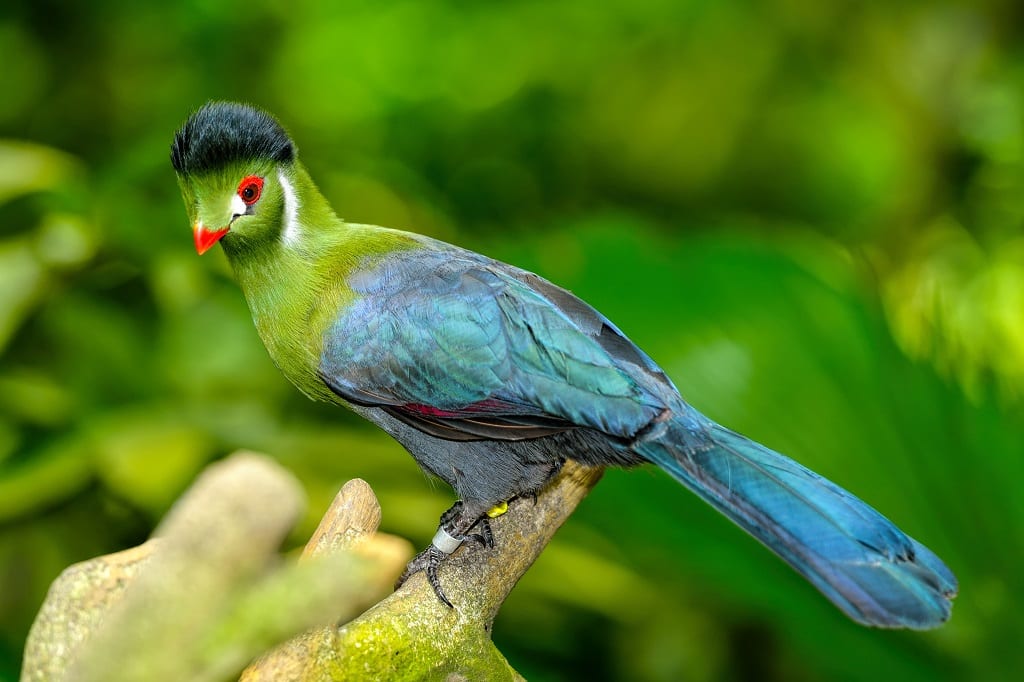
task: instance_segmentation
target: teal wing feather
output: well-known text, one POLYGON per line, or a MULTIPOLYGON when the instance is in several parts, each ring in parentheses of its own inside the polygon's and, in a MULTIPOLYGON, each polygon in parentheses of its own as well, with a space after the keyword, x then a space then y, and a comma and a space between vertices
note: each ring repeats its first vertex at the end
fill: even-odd
POLYGON ((351 402, 382 407, 422 428, 442 424, 445 437, 519 439, 579 426, 597 429, 615 438, 630 439, 665 408, 664 396, 674 392, 664 374, 605 318, 567 292, 531 274, 472 253, 449 249, 428 248, 397 253, 351 276, 349 283, 358 298, 336 318, 326 333, 319 374, 334 391, 351 402))

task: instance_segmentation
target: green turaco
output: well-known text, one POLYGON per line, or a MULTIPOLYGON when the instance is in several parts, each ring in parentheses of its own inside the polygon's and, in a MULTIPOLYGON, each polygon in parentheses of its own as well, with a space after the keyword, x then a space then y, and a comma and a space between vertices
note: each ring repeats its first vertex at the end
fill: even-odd
POLYGON ((347 222, 338 217, 298 159, 295 144, 273 116, 248 105, 213 101, 195 112, 174 136, 171 154, 199 254, 220 243, 248 302, 258 333, 277 366, 306 396, 352 409, 400 441, 423 469, 452 485, 461 500, 443 514, 433 542, 410 563, 402 579, 423 570, 441 601, 451 606, 439 579, 444 560, 466 540, 492 545, 487 512, 514 498, 538 494, 568 457, 591 466, 657 465, 779 555, 856 622, 883 627, 931 628, 947 620, 957 587, 953 574, 935 555, 858 498, 792 460, 716 424, 685 403, 666 374, 610 321, 571 293, 531 273, 449 244, 408 232, 347 222))

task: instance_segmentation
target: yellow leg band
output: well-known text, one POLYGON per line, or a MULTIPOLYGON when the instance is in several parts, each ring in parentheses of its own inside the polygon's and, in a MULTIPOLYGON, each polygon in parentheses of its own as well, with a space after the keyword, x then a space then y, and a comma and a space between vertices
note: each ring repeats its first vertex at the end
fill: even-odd
POLYGON ((486 514, 489 518, 495 518, 504 514, 508 511, 508 505, 507 501, 499 504, 487 511, 486 514))

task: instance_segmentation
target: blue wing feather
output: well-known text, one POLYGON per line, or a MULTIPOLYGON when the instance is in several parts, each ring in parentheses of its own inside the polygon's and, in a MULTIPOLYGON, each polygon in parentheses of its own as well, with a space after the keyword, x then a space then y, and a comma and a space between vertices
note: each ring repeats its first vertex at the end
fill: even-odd
MULTIPOLYGON (((327 332, 319 372, 337 393, 354 401, 388 406, 423 405, 454 413, 486 400, 516 406, 509 412, 520 418, 532 414, 549 425, 551 419, 563 420, 565 427, 588 426, 619 438, 630 438, 664 408, 665 375, 630 372, 602 343, 602 337, 620 336, 611 323, 567 293, 530 274, 471 253, 453 250, 424 249, 395 253, 351 280, 357 300, 344 310, 327 332), (564 311, 536 283, 574 303, 573 309, 564 311)), ((504 428, 493 437, 515 436, 504 428)))

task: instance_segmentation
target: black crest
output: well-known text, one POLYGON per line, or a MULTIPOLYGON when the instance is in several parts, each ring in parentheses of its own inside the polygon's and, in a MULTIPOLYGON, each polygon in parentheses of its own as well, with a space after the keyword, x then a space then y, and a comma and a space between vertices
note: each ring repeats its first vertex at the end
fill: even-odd
POLYGON ((232 162, 264 159, 281 162, 291 162, 295 156, 295 146, 281 125, 269 114, 252 106, 229 102, 209 102, 192 115, 175 135, 171 148, 171 162, 177 174, 192 174, 219 169, 232 162))

